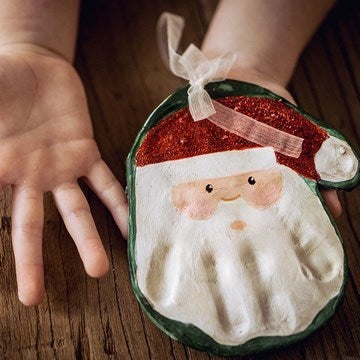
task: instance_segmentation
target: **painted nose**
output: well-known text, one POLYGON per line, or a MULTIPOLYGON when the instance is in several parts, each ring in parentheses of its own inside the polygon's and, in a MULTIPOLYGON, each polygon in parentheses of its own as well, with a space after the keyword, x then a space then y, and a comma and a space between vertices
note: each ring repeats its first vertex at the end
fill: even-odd
POLYGON ((246 227, 246 223, 240 220, 237 220, 233 222, 230 225, 231 229, 236 230, 242 230, 246 227))

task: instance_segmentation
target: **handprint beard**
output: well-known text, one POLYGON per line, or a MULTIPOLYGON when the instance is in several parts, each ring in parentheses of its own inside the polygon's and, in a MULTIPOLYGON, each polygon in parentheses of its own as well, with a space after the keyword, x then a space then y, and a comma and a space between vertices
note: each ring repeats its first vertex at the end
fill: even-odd
POLYGON ((338 295, 344 280, 343 268, 344 256, 340 241, 315 191, 293 170, 277 163, 272 149, 266 148, 223 152, 145 166, 137 169, 136 179, 137 199, 148 198, 146 204, 140 200, 136 202, 136 250, 137 278, 139 289, 156 312, 170 319, 195 326, 219 343, 226 345, 239 345, 250 339, 263 336, 286 336, 299 333, 307 328, 331 299, 338 295))

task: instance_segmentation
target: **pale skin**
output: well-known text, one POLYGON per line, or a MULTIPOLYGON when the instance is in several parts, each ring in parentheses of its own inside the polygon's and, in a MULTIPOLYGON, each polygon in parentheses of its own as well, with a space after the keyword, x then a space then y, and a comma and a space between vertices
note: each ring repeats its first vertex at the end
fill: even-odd
MULTIPOLYGON (((12 234, 19 299, 24 304, 30 306, 40 304, 44 291, 44 279, 42 253, 43 207, 43 196, 45 192, 51 192, 65 224, 77 247, 86 271, 90 276, 99 277, 105 274, 109 267, 109 262, 93 219, 87 201, 78 184, 78 178, 84 178, 111 212, 124 237, 127 238, 127 203, 123 188, 103 161, 93 137, 92 127, 83 86, 73 66, 79 4, 78 0, 1 0, 0 6, 0 150, 2 157, 0 168, 0 186, 11 185, 13 193, 12 204, 12 234)), ((211 57, 229 50, 236 50, 241 56, 230 77, 262 85, 285 97, 291 98, 285 89, 301 50, 334 1, 326 0, 312 1, 309 13, 310 2, 306 0, 271 0, 276 6, 267 6, 268 0, 227 0, 221 2, 204 43, 203 51, 211 57), (293 17, 291 30, 284 27, 289 16, 293 17), (221 33, 233 34, 227 38, 217 36, 221 33), (283 43, 279 42, 279 34, 284 35, 283 43), (261 32, 258 27, 258 21, 262 23, 261 32)), ((335 194, 324 193, 329 207, 336 216, 341 208, 335 194)))

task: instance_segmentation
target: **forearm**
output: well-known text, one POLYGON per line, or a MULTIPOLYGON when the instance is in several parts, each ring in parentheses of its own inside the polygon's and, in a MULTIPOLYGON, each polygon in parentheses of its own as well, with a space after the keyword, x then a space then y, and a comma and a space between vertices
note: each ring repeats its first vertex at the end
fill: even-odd
POLYGON ((299 56, 305 45, 336 0, 238 0, 221 0, 210 25, 209 29, 203 44, 203 51, 209 57, 218 56, 229 51, 235 51, 238 55, 237 61, 229 76, 243 81, 253 72, 259 77, 263 77, 265 81, 274 82, 284 87, 290 79, 299 56))
POLYGON ((76 37, 79 6, 79 0, 0 0, 0 48, 4 49, 19 46, 39 48, 50 51, 63 57, 69 61, 73 61, 76 37))

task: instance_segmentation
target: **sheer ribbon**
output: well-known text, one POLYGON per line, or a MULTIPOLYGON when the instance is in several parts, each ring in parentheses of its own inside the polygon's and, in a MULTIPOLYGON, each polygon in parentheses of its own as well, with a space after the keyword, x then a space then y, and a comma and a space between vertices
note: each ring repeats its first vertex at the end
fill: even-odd
POLYGON ((275 128, 268 125, 239 112, 233 110, 220 103, 213 100, 216 113, 208 118, 212 122, 218 126, 245 139, 265 147, 270 146, 277 152, 292 157, 297 158, 301 155, 303 139, 294 135, 288 133, 275 128))
POLYGON ((158 44, 161 56, 165 64, 169 66, 171 71, 177 76, 189 81, 190 86, 188 90, 188 94, 189 110, 194 120, 196 121, 208 118, 211 122, 224 129, 262 146, 271 146, 275 151, 291 157, 297 158, 301 155, 303 139, 296 136, 272 127, 248 116, 235 111, 211 99, 204 87, 207 83, 212 82, 225 80, 228 73, 236 59, 236 54, 232 53, 227 53, 220 57, 212 59, 207 59, 205 55, 194 45, 190 44, 183 54, 179 55, 177 52, 184 27, 184 19, 179 16, 165 12, 160 16, 157 27, 158 44))
POLYGON ((195 45, 190 44, 181 56, 176 52, 178 48, 184 26, 184 20, 182 17, 168 13, 163 13, 160 18, 158 24, 158 34, 160 53, 165 63, 169 65, 171 71, 176 75, 184 79, 189 80, 190 86, 188 90, 189 108, 191 115, 195 121, 202 120, 215 113, 215 109, 209 95, 204 88, 207 83, 216 81, 220 81, 225 79, 235 60, 236 56, 234 53, 228 53, 221 57, 209 60, 205 56, 195 45))

